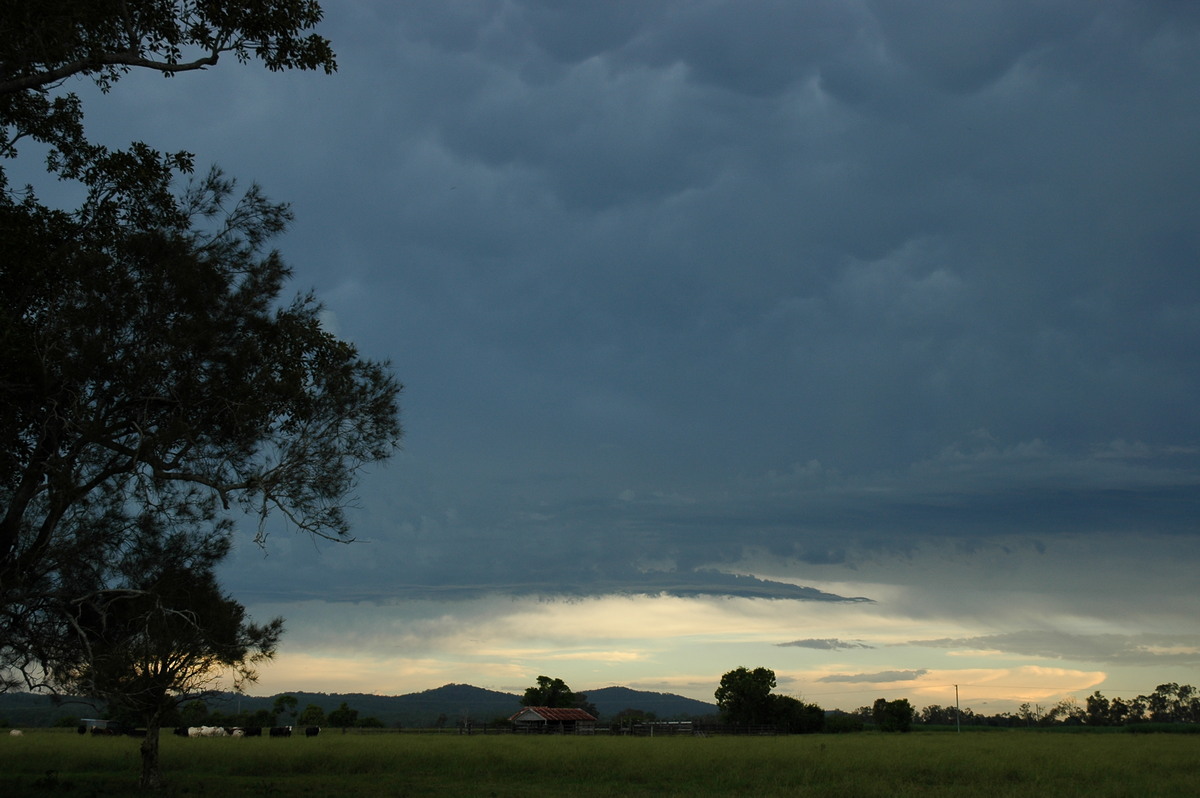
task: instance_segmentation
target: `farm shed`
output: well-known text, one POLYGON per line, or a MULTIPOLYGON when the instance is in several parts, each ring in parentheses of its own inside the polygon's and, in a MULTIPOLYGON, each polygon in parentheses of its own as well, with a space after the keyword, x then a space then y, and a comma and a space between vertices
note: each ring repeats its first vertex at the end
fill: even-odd
POLYGON ((594 734, 596 718, 582 709, 572 708, 527 707, 510 717, 515 732, 533 733, 576 734, 594 734))
POLYGON ((117 721, 105 719, 81 718, 77 730, 79 734, 106 735, 120 735, 123 731, 122 725, 117 721))

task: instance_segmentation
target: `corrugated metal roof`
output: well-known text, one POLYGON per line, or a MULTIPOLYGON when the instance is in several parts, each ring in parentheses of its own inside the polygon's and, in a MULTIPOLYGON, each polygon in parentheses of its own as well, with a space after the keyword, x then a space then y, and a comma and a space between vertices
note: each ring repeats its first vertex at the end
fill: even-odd
POLYGON ((573 708, 527 707, 512 716, 509 720, 513 720, 527 712, 535 713, 546 721, 596 721, 596 718, 589 713, 581 709, 573 708))

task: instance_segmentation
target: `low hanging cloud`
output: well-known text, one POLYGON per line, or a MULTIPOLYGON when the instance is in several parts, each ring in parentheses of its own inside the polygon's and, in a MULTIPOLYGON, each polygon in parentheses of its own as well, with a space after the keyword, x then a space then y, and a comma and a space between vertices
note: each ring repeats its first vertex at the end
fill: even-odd
MULTIPOLYGON (((665 570, 640 570, 620 563, 603 568, 595 564, 566 563, 556 568, 545 567, 527 574, 514 567, 508 575, 470 563, 465 557, 457 573, 447 566, 440 571, 433 567, 439 563, 427 563, 424 575, 399 562, 391 572, 394 580, 387 583, 363 582, 364 568, 326 569, 321 573, 322 589, 315 592, 304 586, 293 586, 285 590, 268 589, 254 580, 263 570, 261 559, 239 560, 226 570, 226 577, 241 594, 263 600, 304 600, 326 595, 333 587, 332 601, 386 603, 410 600, 470 600, 493 596, 558 598, 568 600, 605 595, 624 596, 667 596, 680 598, 725 597, 812 602, 873 603, 869 597, 845 596, 807 586, 704 568, 665 570)), ((318 579, 317 570, 305 571, 300 581, 303 585, 318 579)), ((361 557, 387 557, 369 549, 353 553, 361 557)), ((496 562, 505 561, 497 554, 496 562)))
POLYGON ((926 675, 929 671, 925 669, 911 670, 885 671, 874 673, 846 674, 831 674, 820 678, 815 681, 827 683, 886 683, 908 681, 914 681, 926 675))
POLYGON ((875 647, 862 641, 850 640, 842 640, 834 638, 826 638, 824 639, 802 639, 776 644, 780 647, 793 647, 832 651, 858 649, 871 649, 875 647))
POLYGON ((1034 630, 965 638, 947 638, 912 641, 908 645, 968 651, 996 651, 1024 656, 1133 665, 1176 664, 1189 665, 1200 664, 1200 636, 1188 635, 1141 634, 1137 635, 1109 634, 1080 635, 1047 630, 1034 630))

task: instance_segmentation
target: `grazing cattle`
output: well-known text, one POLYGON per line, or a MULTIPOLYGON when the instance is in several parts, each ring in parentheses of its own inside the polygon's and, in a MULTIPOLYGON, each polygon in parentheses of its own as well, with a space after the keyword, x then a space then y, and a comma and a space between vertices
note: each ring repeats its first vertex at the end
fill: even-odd
POLYGON ((244 727, 243 730, 246 737, 262 737, 262 726, 253 726, 251 727, 244 727))
POLYGON ((189 727, 175 727, 173 730, 173 734, 177 736, 184 737, 189 737, 189 727))
POLYGON ((319 735, 320 731, 320 727, 310 726, 305 728, 305 737, 314 737, 319 735))
POLYGON ((290 737, 292 733, 292 726, 286 726, 284 727, 271 727, 269 734, 270 737, 290 737))
POLYGON ((223 727, 215 726, 201 726, 199 727, 188 727, 184 730, 177 729, 174 733, 184 735, 190 738, 203 737, 225 737, 230 736, 230 732, 223 727))
POLYGON ((18 729, 14 729, 10 730, 9 735, 15 737, 23 736, 23 731, 18 729))
POLYGON ((245 736, 245 732, 243 728, 236 728, 231 729, 229 733, 231 737, 240 738, 245 736))

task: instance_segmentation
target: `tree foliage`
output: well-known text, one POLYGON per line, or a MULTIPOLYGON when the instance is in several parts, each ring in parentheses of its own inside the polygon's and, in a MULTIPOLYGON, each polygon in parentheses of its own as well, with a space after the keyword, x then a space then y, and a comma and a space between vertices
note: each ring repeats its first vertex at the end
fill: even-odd
MULTIPOLYGON (((1129 726, 1145 723, 1175 724, 1200 722, 1200 691, 1190 685, 1171 682, 1158 685, 1152 693, 1131 698, 1114 697, 1110 699, 1097 690, 1085 698, 1082 704, 1073 697, 1066 697, 1047 709, 1030 703, 1022 703, 1015 713, 978 714, 965 707, 961 710, 961 725, 1012 726, 1046 726, 1083 725, 1096 727, 1129 726)), ((956 723, 957 708, 932 705, 921 710, 918 722, 931 725, 950 725, 956 723)), ((866 713, 869 718, 872 709, 868 707, 866 713)))
POLYGON ((316 0, 242 0, 238 2, 196 2, 189 0, 42 0, 35 4, 20 0, 4 0, 0 5, 0 46, 4 55, 0 65, 0 94, 40 89, 74 75, 89 76, 105 89, 132 68, 152 69, 167 75, 214 66, 223 54, 232 54, 241 63, 257 56, 270 70, 334 68, 334 58, 329 41, 310 31, 324 15, 316 0))
POLYGON ((142 787, 162 786, 158 752, 159 730, 168 714, 181 705, 200 699, 221 676, 231 676, 235 690, 256 679, 256 665, 272 657, 284 626, 281 618, 260 626, 249 621, 242 605, 220 591, 213 571, 229 549, 228 537, 207 538, 193 534, 166 533, 154 527, 140 530, 130 550, 117 562, 112 574, 70 601, 67 619, 75 634, 63 637, 70 645, 59 645, 50 660, 54 684, 75 694, 101 699, 115 712, 136 717, 147 730, 142 746, 142 787))
MULTIPOLYGON (((193 156, 188 152, 163 153, 139 141, 116 151, 87 140, 82 103, 77 93, 61 91, 67 77, 89 77, 105 92, 132 69, 153 70, 168 76, 211 67, 226 53, 243 63, 257 57, 268 69, 337 69, 330 42, 312 31, 324 15, 317 0, 261 0, 196 2, 185 0, 0 0, 0 158, 14 158, 23 139, 47 147, 47 170, 59 179, 77 181, 89 195, 76 214, 102 231, 115 220, 134 221, 153 226, 155 215, 165 213, 177 223, 180 213, 172 207, 171 184, 176 174, 192 172, 193 156)), ((9 191, 3 168, 0 164, 0 190, 9 191)))
POLYGON ((723 675, 719 686, 715 692, 716 702, 726 722, 751 725, 771 723, 770 693, 776 686, 776 677, 774 671, 763 667, 750 670, 744 667, 739 667, 723 675))
POLYGON ((86 140, 80 98, 59 91, 66 76, 88 76, 106 90, 134 67, 174 74, 212 65, 222 54, 259 59, 270 69, 334 69, 330 43, 310 31, 321 18, 320 4, 306 0, 256 0, 238 3, 143 0, 50 0, 37 4, 0 0, 0 157, 11 162, 22 138, 44 144, 50 175, 79 184, 84 200, 73 210, 44 206, 32 187, 12 188, 0 163, 0 465, 0 690, 20 674, 28 687, 44 686, 59 662, 72 662, 68 607, 78 598, 105 588, 138 532, 226 536, 233 518, 257 516, 260 543, 273 513, 315 536, 350 540, 344 509, 361 466, 390 456, 400 437, 396 401, 400 388, 384 363, 368 361, 321 326, 321 305, 310 295, 283 297, 290 270, 268 245, 293 219, 286 205, 270 202, 256 185, 242 193, 216 169, 180 188, 179 179, 193 168, 189 153, 164 154, 138 141, 116 152, 86 140))
POLYGON ((769 704, 771 721, 781 730, 793 734, 817 733, 825 729, 825 710, 818 705, 806 703, 794 697, 772 694, 769 698, 769 704))
POLYGON ((796 698, 772 693, 777 684, 775 671, 761 667, 750 670, 744 667, 740 667, 723 675, 719 686, 714 694, 724 722, 739 725, 769 725, 790 733, 807 733, 819 731, 824 727, 825 714, 822 708, 814 704, 807 704, 796 698))
POLYGON ((56 146, 58 155, 79 166, 96 157, 96 150, 71 151, 83 143, 80 102, 75 94, 52 94, 69 76, 89 76, 104 92, 133 68, 157 71, 167 76, 214 66, 223 54, 231 54, 241 63, 257 57, 268 69, 322 69, 329 74, 337 67, 329 41, 311 31, 324 15, 317 0, 244 0, 240 2, 195 2, 188 0, 43 0, 35 4, 22 0, 0 0, 0 152, 11 156, 15 142, 24 136, 56 146))
POLYGON ((291 219, 286 207, 268 202, 256 187, 234 200, 234 184, 215 170, 184 192, 181 223, 148 227, 137 223, 96 235, 85 221, 30 205, 0 201, 0 236, 10 256, 0 266, 0 353, 8 365, 0 412, 0 589, 14 642, 24 621, 37 621, 39 598, 71 590, 67 572, 120 555, 133 527, 153 517, 165 527, 201 529, 240 509, 259 518, 259 541, 266 536, 265 519, 276 510, 300 529, 331 539, 350 539, 343 507, 361 465, 388 457, 400 435, 395 402, 399 387, 385 365, 361 359, 353 346, 332 336, 320 325, 321 306, 309 295, 278 303, 289 271, 275 252, 263 252, 264 243, 291 219))
POLYGON ((359 713, 357 709, 351 709, 346 702, 342 702, 338 708, 329 712, 326 721, 330 726, 337 728, 345 729, 356 725, 359 713))
POLYGON ((907 699, 898 699, 890 701, 879 697, 872 706, 872 717, 878 729, 889 732, 910 732, 915 715, 915 710, 907 699))
POLYGON ((324 710, 319 706, 315 704, 308 704, 296 720, 298 724, 304 726, 320 726, 324 724, 326 719, 324 710))
POLYGON ((520 701, 521 706, 532 706, 556 708, 580 708, 596 717, 597 711, 594 705, 588 701, 586 694, 572 692, 565 682, 561 679, 538 675, 536 684, 527 688, 520 701))
POLYGON ((281 694, 276 697, 273 704, 271 712, 272 720, 270 725, 274 725, 277 718, 281 716, 287 716, 294 719, 297 713, 298 700, 295 696, 288 694, 281 694))
POLYGON ((135 67, 170 75, 207 68, 228 53, 242 63, 256 57, 269 69, 335 69, 330 43, 311 31, 323 14, 316 0, 174 0, 0 0, 0 273, 0 690, 17 684, 66 690, 104 700, 112 711, 144 721, 143 785, 158 786, 158 727, 183 704, 203 710, 198 698, 223 673, 239 688, 272 653, 282 632, 282 619, 256 626, 218 586, 213 569, 229 550, 235 519, 258 518, 258 542, 265 541, 267 516, 278 515, 314 536, 350 540, 344 509, 362 465, 389 457, 401 436, 396 401, 400 388, 384 363, 368 361, 322 327, 321 307, 311 295, 282 296, 291 271, 267 244, 293 220, 287 205, 270 202, 256 185, 243 193, 216 168, 180 187, 194 167, 191 153, 162 153, 139 141, 115 151, 86 138, 81 98, 62 89, 68 77, 88 77, 105 92, 135 67), (51 178, 76 183, 83 201, 74 209, 45 206, 32 186, 10 187, 7 166, 28 141, 37 144, 51 178))

